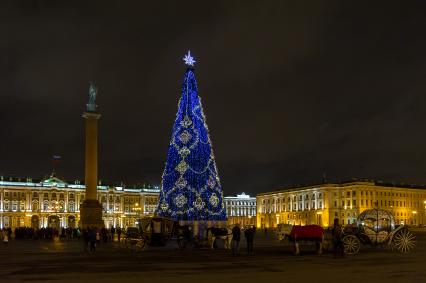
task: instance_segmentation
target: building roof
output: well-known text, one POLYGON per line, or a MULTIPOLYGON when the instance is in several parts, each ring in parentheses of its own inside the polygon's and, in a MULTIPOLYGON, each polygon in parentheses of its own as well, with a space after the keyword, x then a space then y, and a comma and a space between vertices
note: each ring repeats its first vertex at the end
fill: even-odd
MULTIPOLYGON (((80 183, 80 181, 70 182, 66 182, 53 174, 41 180, 34 180, 30 178, 26 178, 22 181, 21 178, 16 178, 10 177, 6 178, 2 176, 0 178, 0 186, 14 187, 18 188, 27 187, 41 188, 66 188, 70 189, 83 190, 85 189, 85 185, 80 183)), ((102 184, 101 183, 97 186, 97 190, 105 190, 112 189, 117 191, 130 192, 139 193, 137 192, 152 193, 159 193, 160 190, 158 186, 152 185, 126 186, 125 185, 117 186, 102 184)))
POLYGON ((426 185, 409 184, 401 183, 396 183, 380 181, 368 180, 352 180, 350 181, 345 181, 333 183, 320 183, 308 185, 299 185, 288 187, 278 189, 274 191, 260 193, 256 196, 269 195, 267 194, 280 193, 287 192, 297 190, 302 190, 319 188, 328 187, 339 187, 337 188, 352 186, 373 186, 401 188, 412 189, 422 189, 426 190, 426 185))

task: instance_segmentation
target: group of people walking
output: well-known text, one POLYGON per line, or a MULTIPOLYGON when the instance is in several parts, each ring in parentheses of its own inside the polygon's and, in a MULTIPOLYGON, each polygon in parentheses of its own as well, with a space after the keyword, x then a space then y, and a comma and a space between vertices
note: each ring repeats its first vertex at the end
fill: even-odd
MULTIPOLYGON (((246 240, 247 254, 252 256, 253 252, 253 245, 256 228, 255 226, 251 226, 253 227, 248 227, 244 229, 244 235, 246 240)), ((234 255, 238 255, 240 242, 241 238, 241 229, 238 223, 233 227, 232 232, 232 254, 234 255)))

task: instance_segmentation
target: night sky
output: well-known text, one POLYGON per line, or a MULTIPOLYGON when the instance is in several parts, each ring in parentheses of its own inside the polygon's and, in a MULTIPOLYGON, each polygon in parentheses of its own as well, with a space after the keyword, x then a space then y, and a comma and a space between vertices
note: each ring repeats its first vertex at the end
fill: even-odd
POLYGON ((111 182, 122 181, 126 184, 143 183, 160 183, 185 69, 182 58, 189 48, 196 59, 196 75, 225 195, 270 191, 279 187, 320 182, 325 175, 329 182, 357 178, 426 184, 426 1, 259 1, 256 5, 248 1, 0 1, 0 120, 1 124, 0 173, 6 176, 42 178, 51 172, 52 154, 63 156, 57 173, 67 180, 84 179, 84 120, 82 116, 88 96, 89 81, 95 81, 99 88, 97 104, 102 115, 99 126, 99 178, 111 182))

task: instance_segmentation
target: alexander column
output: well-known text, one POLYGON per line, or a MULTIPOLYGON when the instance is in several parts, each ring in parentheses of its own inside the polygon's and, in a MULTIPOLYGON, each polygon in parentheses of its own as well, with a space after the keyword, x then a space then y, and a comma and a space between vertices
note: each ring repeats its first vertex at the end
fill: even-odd
POLYGON ((102 116, 96 112, 96 103, 97 87, 91 82, 89 89, 89 100, 87 104, 86 112, 83 113, 82 117, 85 118, 85 182, 86 191, 85 194, 85 199, 80 208, 81 226, 82 228, 93 227, 103 227, 104 223, 102 220, 102 207, 97 198, 98 168, 98 161, 97 157, 98 153, 97 136, 98 119, 102 116))

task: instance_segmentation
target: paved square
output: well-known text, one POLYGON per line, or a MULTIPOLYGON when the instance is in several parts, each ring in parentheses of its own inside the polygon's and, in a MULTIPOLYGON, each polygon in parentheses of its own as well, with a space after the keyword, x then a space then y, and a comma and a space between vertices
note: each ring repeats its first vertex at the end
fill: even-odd
POLYGON ((77 241, 16 241, 11 241, 9 245, 0 245, 0 282, 113 282, 117 283, 128 282, 345 282, 426 282, 426 231, 416 231, 418 242, 414 252, 407 254, 401 254, 384 249, 363 247, 358 255, 334 260, 331 254, 316 255, 309 247, 299 256, 293 256, 290 247, 259 234, 255 241, 255 256, 246 256, 244 238, 241 244, 240 255, 235 257, 225 250, 193 250, 177 251, 173 243, 164 248, 148 248, 141 252, 132 252, 117 243, 100 244, 96 253, 92 255, 83 252, 82 243, 77 241))

